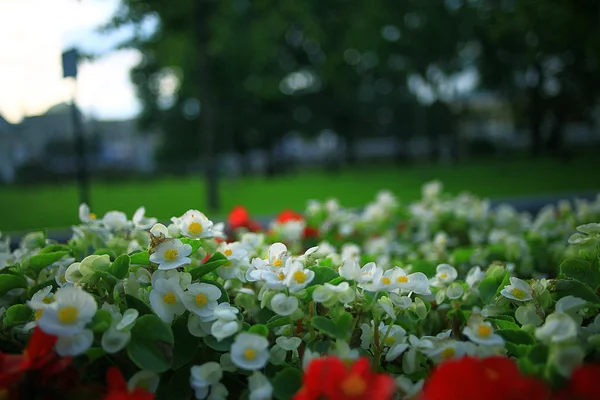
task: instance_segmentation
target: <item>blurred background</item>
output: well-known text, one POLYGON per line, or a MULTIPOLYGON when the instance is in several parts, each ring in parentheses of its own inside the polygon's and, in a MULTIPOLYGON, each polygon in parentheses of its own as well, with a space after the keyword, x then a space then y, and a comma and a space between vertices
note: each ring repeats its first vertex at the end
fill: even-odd
POLYGON ((5 232, 64 227, 77 222, 77 205, 86 200, 97 214, 116 208, 130 213, 143 204, 149 215, 167 219, 194 207, 220 218, 238 203, 246 206, 253 215, 271 215, 284 208, 303 209, 308 199, 339 198, 343 205, 358 206, 372 199, 378 190, 389 189, 406 201, 419 198, 421 183, 439 178, 451 194, 465 190, 485 197, 502 198, 588 195, 599 188, 600 146, 600 3, 596 0, 328 0, 0 0, 0 228, 5 232))

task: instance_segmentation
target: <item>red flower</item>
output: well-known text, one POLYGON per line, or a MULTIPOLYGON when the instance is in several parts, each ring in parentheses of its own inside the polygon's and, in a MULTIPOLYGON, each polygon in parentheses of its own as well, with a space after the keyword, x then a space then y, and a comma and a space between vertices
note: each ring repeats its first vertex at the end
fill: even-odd
POLYGON ((325 357, 312 360, 305 373, 302 387, 292 400, 317 400, 321 399, 334 400, 368 400, 372 399, 383 400, 393 399, 395 384, 393 378, 387 375, 374 373, 370 368, 369 360, 365 357, 358 360, 350 367, 337 357, 325 357))
POLYGON ((511 360, 501 357, 490 357, 482 359, 470 357, 464 357, 460 359, 445 362, 435 369, 425 384, 421 400, 458 400, 471 399, 500 400, 504 399, 519 400, 544 400, 550 398, 550 393, 547 387, 541 382, 535 379, 522 376, 516 364, 511 360))
POLYGON ((287 210, 282 211, 279 215, 276 220, 280 223, 284 223, 290 221, 300 221, 304 220, 304 219, 303 215, 296 212, 292 210, 287 209, 287 210))
POLYGON ((228 217, 228 223, 231 229, 235 230, 239 228, 245 228, 253 232, 260 231, 260 225, 255 221, 251 220, 248 212, 246 208, 242 206, 236 206, 230 213, 228 217))
POLYGON ((154 394, 142 388, 135 388, 133 391, 129 391, 127 384, 120 370, 116 367, 111 367, 107 372, 106 377, 108 389, 108 394, 102 399, 107 400, 154 400, 154 394))
POLYGON ((581 366, 575 370, 572 374, 567 388, 558 393, 555 399, 558 400, 569 400, 573 399, 584 400, 600 400, 600 390, 598 387, 598 380, 600 377, 600 364, 591 364, 581 366))

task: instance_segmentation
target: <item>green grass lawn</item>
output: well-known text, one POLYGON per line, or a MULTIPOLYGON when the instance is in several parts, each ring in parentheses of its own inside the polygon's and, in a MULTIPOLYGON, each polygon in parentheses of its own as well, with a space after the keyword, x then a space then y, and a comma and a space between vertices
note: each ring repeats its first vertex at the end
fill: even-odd
MULTIPOLYGON (((449 193, 468 191, 484 197, 504 197, 551 194, 600 189, 598 174, 600 158, 584 157, 567 164, 547 159, 533 161, 529 160, 481 161, 462 164, 457 166, 425 165, 409 167, 385 166, 377 165, 345 169, 336 175, 313 171, 270 179, 246 178, 235 181, 223 180, 220 185, 221 208, 215 217, 224 216, 234 205, 245 205, 254 215, 272 215, 284 208, 303 209, 308 199, 325 199, 336 196, 345 206, 360 206, 371 200, 379 190, 389 189, 406 201, 412 201, 420 197, 420 186, 427 181, 440 178, 449 193)), ((202 177, 189 178, 158 178, 154 181, 110 183, 94 182, 91 190, 92 208, 99 216, 111 209, 124 210, 130 217, 137 207, 144 205, 149 216, 167 219, 174 215, 180 215, 190 208, 205 210, 205 195, 202 177)), ((0 187, 0 230, 5 232, 47 228, 65 227, 78 222, 78 196, 75 184, 67 183, 63 185, 27 187, 0 187)))

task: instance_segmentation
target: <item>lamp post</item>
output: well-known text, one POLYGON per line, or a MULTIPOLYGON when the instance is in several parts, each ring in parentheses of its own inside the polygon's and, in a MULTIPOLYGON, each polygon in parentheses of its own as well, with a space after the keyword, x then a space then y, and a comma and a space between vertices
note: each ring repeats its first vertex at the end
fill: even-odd
POLYGON ((77 85, 77 70, 78 52, 75 48, 62 53, 63 77, 68 78, 73 78, 73 89, 71 101, 71 110, 72 126, 75 143, 77 170, 77 178, 80 203, 86 203, 91 208, 89 192, 89 184, 86 159, 85 150, 85 145, 81 120, 76 101, 77 85))

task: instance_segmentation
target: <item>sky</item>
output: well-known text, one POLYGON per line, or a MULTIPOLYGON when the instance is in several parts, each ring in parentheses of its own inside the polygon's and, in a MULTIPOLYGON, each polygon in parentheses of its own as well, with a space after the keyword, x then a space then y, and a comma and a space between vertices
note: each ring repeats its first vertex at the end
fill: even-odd
POLYGON ((128 28, 109 35, 97 33, 96 28, 110 19, 120 0, 0 0, 0 115, 10 122, 17 123, 25 116, 39 115, 55 104, 70 100, 74 89, 73 82, 62 77, 61 53, 65 50, 77 45, 83 51, 104 54, 92 62, 81 62, 79 66, 78 84, 76 90, 78 104, 85 114, 100 119, 124 119, 134 117, 138 112, 140 106, 129 78, 129 70, 140 61, 140 54, 135 50, 111 51, 112 47, 133 33, 128 28))

